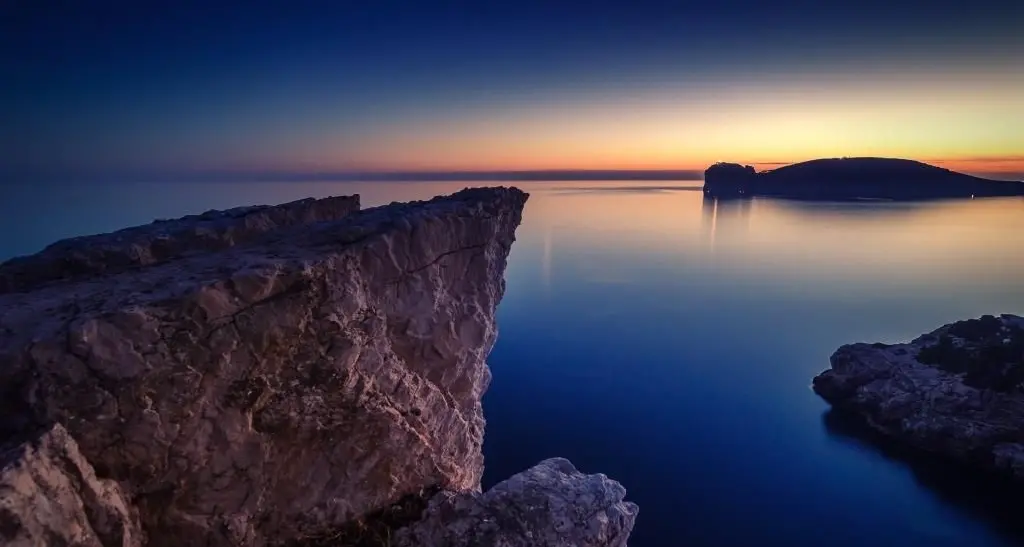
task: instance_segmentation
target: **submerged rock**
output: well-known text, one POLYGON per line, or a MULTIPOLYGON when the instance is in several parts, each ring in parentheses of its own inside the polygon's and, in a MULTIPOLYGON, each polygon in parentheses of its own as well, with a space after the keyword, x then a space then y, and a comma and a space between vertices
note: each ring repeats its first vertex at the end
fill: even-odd
POLYGON ((485 493, 440 493, 432 499, 421 521, 398 532, 392 544, 398 547, 434 546, 464 547, 481 546, 526 547, 624 547, 633 527, 638 510, 635 504, 624 501, 625 489, 618 483, 601 474, 583 475, 567 459, 555 458, 543 461, 532 468, 496 485, 485 493))
MULTIPOLYGON (((56 244, 41 253, 0 264, 7 291, 0 295, 0 442, 42 430, 66 431, 102 484, 115 484, 138 514, 149 545, 271 545, 322 537, 406 500, 412 508, 438 490, 469 496, 480 490, 484 420, 480 400, 491 378, 485 360, 496 338, 495 309, 504 292, 504 268, 528 195, 514 188, 470 189, 432 200, 357 211, 358 197, 302 201, 275 207, 214 212, 56 244)), ((618 494, 598 499, 574 498, 581 508, 609 510, 621 501, 621 488, 575 474, 560 463, 565 496, 592 486, 618 494)), ((609 546, 635 511, 611 515, 609 546)), ((63 533, 78 534, 80 518, 70 511, 63 533)), ((51 506, 49 490, 25 494, 51 506)), ((142 545, 141 534, 130 533, 123 545, 142 545)), ((105 546, 109 543, 88 515, 88 523, 105 546)), ((13 520, 28 528, 28 516, 22 514, 13 520)), ((19 469, 36 465, 20 456, 19 469)))
POLYGON ((905 344, 853 344, 840 347, 831 357, 831 368, 813 379, 813 389, 836 408, 860 416, 874 429, 890 437, 921 449, 1024 479, 1024 318, 1012 314, 998 317, 990 316, 949 324, 905 344))

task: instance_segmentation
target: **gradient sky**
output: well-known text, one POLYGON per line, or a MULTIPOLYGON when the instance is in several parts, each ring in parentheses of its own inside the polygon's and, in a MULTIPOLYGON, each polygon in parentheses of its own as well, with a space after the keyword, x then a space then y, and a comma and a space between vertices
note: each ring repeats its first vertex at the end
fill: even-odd
POLYGON ((719 159, 771 165, 828 156, 875 155, 909 157, 967 171, 1024 176, 1024 2, 866 0, 855 2, 601 2, 451 2, 374 0, 321 2, 141 2, 8 0, 0 5, 0 109, 0 173, 23 178, 129 173, 248 172, 303 173, 371 170, 700 169, 719 159))

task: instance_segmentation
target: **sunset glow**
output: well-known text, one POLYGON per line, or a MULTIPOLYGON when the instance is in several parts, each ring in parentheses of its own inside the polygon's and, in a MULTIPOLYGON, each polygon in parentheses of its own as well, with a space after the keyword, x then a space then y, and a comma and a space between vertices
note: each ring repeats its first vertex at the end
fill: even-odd
POLYGON ((811 81, 794 84, 736 83, 725 92, 681 87, 632 91, 615 99, 581 91, 577 97, 548 104, 491 110, 486 117, 452 111, 448 117, 386 128, 358 142, 324 143, 315 165, 352 165, 377 169, 701 169, 716 161, 738 161, 756 164, 787 163, 820 157, 863 156, 907 157, 940 163, 951 169, 992 172, 1024 172, 1024 72, 1011 75, 997 74, 972 82, 949 81, 937 86, 934 78, 880 82, 849 88, 840 81, 811 81))
POLYGON ((880 3, 878 21, 872 7, 799 9, 787 15, 773 7, 742 6, 751 16, 737 22, 730 6, 639 10, 601 5, 586 14, 545 5, 468 12, 438 8, 396 12, 364 6, 280 22, 271 12, 253 14, 254 28, 224 12, 221 24, 233 32, 185 39, 173 22, 135 21, 130 14, 112 12, 100 27, 80 25, 77 35, 56 33, 43 11, 7 35, 12 51, 42 48, 34 60, 10 60, 21 85, 4 90, 4 104, 17 106, 3 128, 10 150, 0 169, 19 177, 99 173, 286 172, 657 169, 702 170, 715 161, 745 162, 765 167, 823 157, 854 156, 907 157, 969 172, 1024 179, 1024 40, 1010 13, 942 11, 927 19, 880 3), (121 18, 151 30, 143 36, 119 33, 121 18), (460 23, 466 17, 480 19, 480 33, 460 23), (577 22, 567 30, 556 16, 570 16, 577 22), (610 29, 602 20, 625 21, 610 29))

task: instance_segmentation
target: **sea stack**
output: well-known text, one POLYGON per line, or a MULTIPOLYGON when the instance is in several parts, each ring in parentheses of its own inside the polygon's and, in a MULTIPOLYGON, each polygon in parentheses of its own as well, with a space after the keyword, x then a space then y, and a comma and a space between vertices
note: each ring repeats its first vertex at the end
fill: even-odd
MULTIPOLYGON (((534 502, 539 491, 553 501, 507 527, 454 512, 464 537, 508 537, 511 545, 624 545, 637 513, 621 486, 602 475, 584 475, 563 460, 550 460, 512 479, 518 487, 480 494, 484 421, 480 400, 491 379, 485 360, 497 336, 495 310, 504 293, 504 269, 528 195, 514 188, 469 189, 432 200, 359 210, 356 196, 217 212, 62 242, 37 254, 0 264, 0 439, 5 445, 0 484, 0 537, 5 545, 73 544, 134 546, 311 544, 364 526, 396 504, 422 509, 474 505, 474 514, 534 502), (547 538, 544 543, 514 543, 522 535, 547 538), (36 505, 50 507, 45 515, 29 510, 36 505), (588 519, 563 519, 567 511, 588 519)), ((445 534, 446 517, 434 510, 409 512, 403 522, 387 521, 388 534, 409 528, 402 537, 445 534)))

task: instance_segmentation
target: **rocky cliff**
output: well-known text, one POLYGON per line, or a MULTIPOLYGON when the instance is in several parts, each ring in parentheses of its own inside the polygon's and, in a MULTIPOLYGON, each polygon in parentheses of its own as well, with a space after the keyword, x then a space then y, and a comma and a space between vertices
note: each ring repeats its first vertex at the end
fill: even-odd
MULTIPOLYGON (((509 518, 521 527, 499 531, 506 536, 556 538, 535 545, 623 545, 637 509, 623 500, 624 490, 603 476, 583 476, 566 463, 543 463, 513 484, 533 485, 479 494, 484 423, 480 399, 491 378, 485 360, 496 338, 495 309, 504 292, 503 272, 527 196, 514 188, 472 189, 432 200, 358 211, 358 197, 306 200, 285 205, 216 212, 55 244, 41 253, 0 264, 0 374, 0 438, 8 442, 0 488, 0 538, 20 546, 81 539, 82 545, 270 545, 319 541, 411 499, 413 507, 456 498, 477 508, 459 516, 465 528, 493 525, 473 517, 481 512, 537 502, 547 492, 552 504, 509 518), (33 504, 50 506, 52 514, 30 515, 33 504), (563 518, 575 506, 588 518, 563 518), (536 528, 557 525, 558 533, 536 528)), ((428 519, 404 537, 439 537, 437 545, 461 545, 434 516, 413 511, 404 521, 389 523, 388 535, 423 516, 428 519)))
POLYGON ((860 416, 874 429, 889 437, 929 452, 941 454, 960 461, 1024 479, 1024 318, 1012 315, 990 316, 949 324, 907 343, 894 345, 861 343, 842 346, 831 356, 831 368, 813 379, 813 389, 837 409, 860 416))

